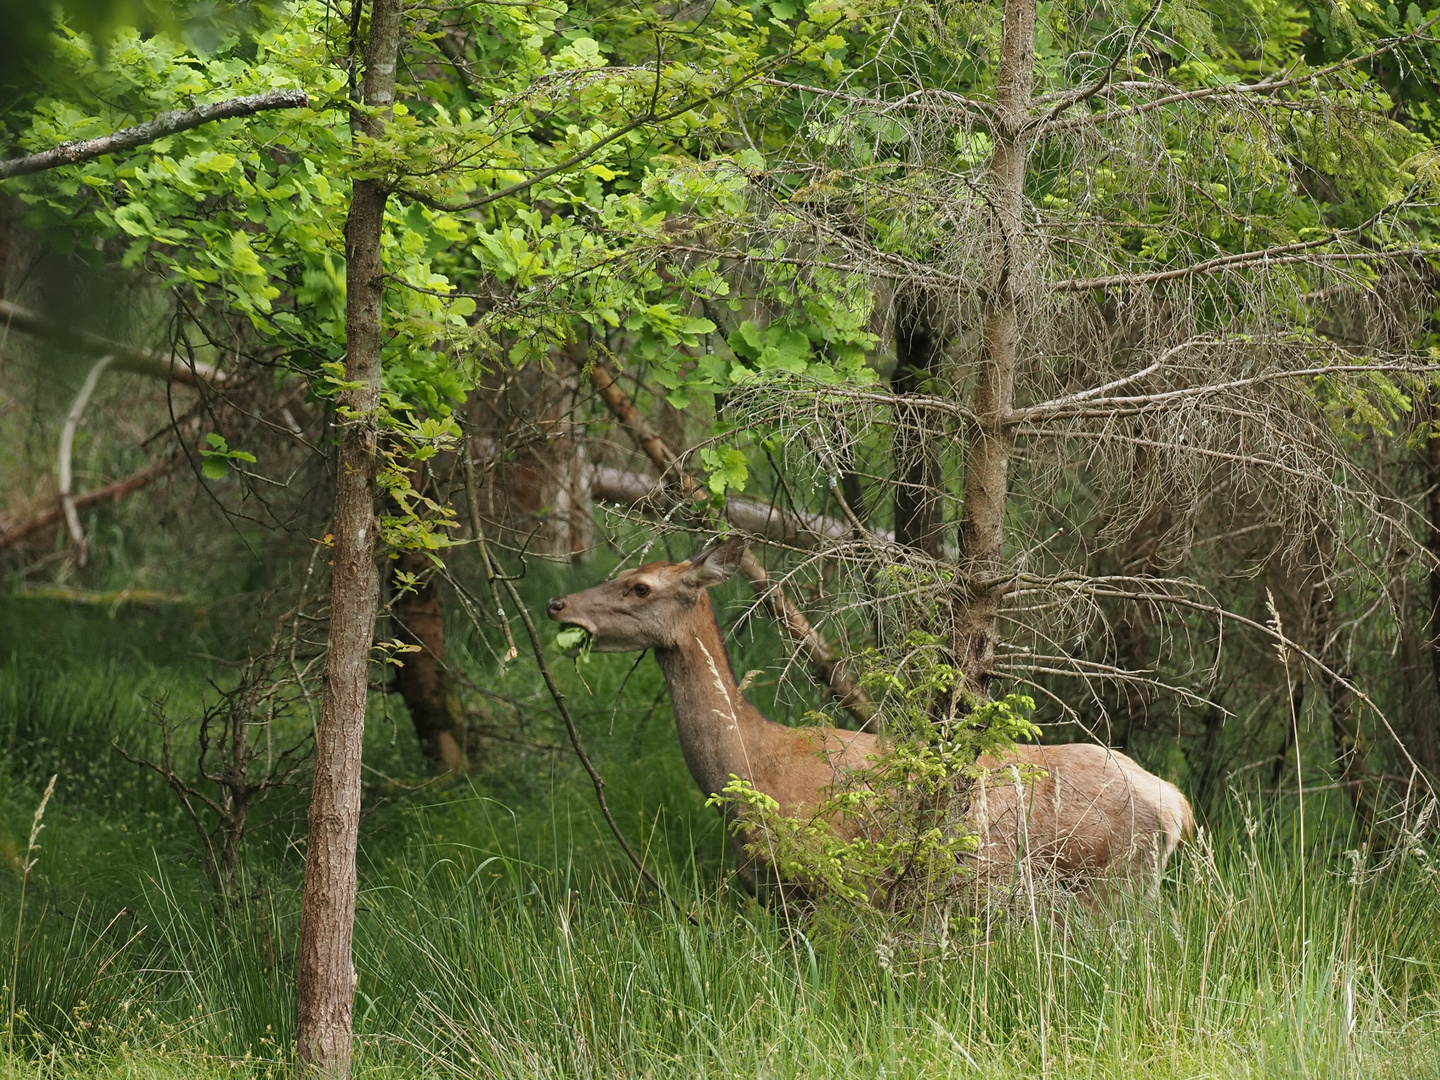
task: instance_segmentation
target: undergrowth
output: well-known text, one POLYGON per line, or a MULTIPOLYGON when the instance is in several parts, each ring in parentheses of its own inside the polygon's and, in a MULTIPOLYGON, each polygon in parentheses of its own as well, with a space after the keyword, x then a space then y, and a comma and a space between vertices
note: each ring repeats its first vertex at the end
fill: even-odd
MULTIPOLYGON (((356 944, 358 1075, 378 1077, 1224 1077, 1404 1077, 1440 1075, 1440 892, 1428 852, 1416 843, 1358 861, 1339 817, 1315 802, 1304 854, 1292 842, 1295 805, 1242 805, 1173 862, 1158 900, 1092 917, 1014 919, 982 937, 965 933, 915 946, 852 917, 792 918, 760 906, 728 884, 725 833, 685 773, 652 665, 641 665, 621 690, 631 659, 598 657, 579 675, 563 673, 623 824, 695 924, 643 893, 615 852, 568 757, 547 749, 556 733, 519 667, 487 676, 475 708, 530 710, 525 745, 496 745, 492 759, 472 781, 447 787, 403 780, 420 772, 403 727, 379 701, 372 721, 356 944)), ((0 931, 13 931, 18 877, 10 849, 23 842, 46 774, 60 772, 21 926, 15 1058, 0 1062, 0 1075, 17 1079, 288 1076, 301 856, 295 822, 279 821, 248 849, 234 907, 217 917, 191 830, 160 783, 107 751, 116 732, 143 741, 149 698, 162 689, 175 709, 200 707, 210 670, 182 658, 147 668, 111 658, 67 668, 31 654, 0 666, 0 931)), ((478 643, 456 636, 456 654, 482 664, 478 643)))

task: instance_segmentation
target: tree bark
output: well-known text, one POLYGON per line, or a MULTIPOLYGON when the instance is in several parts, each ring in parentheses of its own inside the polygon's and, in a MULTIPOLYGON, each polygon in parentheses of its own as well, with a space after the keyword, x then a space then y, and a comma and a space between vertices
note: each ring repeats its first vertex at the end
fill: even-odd
POLYGON ((1019 277, 1022 267, 1022 223, 1028 135, 1026 129, 1034 70, 1035 0, 1006 0, 993 129, 994 149, 986 180, 990 213, 987 242, 991 253, 982 330, 982 359, 978 370, 973 410, 975 419, 968 437, 963 511, 959 530, 961 590, 952 620, 951 649, 969 690, 988 697, 994 663, 999 608, 1004 594, 1002 553, 1009 468, 1014 439, 1012 412, 1019 343, 1019 277))
POLYGON ((0 194, 0 301, 7 297, 10 278, 10 266, 16 245, 16 223, 20 219, 13 199, 8 195, 0 194))
MULTIPOLYGON (((943 552, 943 500, 939 440, 927 429, 924 412, 900 410, 897 419, 894 446, 897 481, 894 499, 895 538, 898 543, 924 553, 938 561, 943 552)), ((906 296, 896 305, 895 322, 896 367, 890 383, 897 398, 922 392, 938 372, 942 343, 922 297, 906 296)))
POLYGON ((420 552, 402 551, 394 564, 395 572, 415 575, 422 584, 396 596, 391 606, 396 638, 420 649, 398 657, 404 664, 396 670, 396 685, 410 714, 422 752, 437 773, 461 773, 467 769, 464 711, 445 661, 445 642, 442 601, 430 561, 420 552))
MULTIPOLYGON (((357 883, 357 855, 361 786, 361 760, 369 662, 379 595, 379 573, 375 562, 378 525, 375 508, 381 368, 383 275, 381 239, 388 186, 382 178, 356 179, 346 226, 347 334, 346 379, 360 385, 339 395, 343 412, 336 481, 332 591, 321 715, 316 730, 315 780, 311 799, 299 952, 297 1054, 303 1072, 343 1080, 350 1073, 353 997, 356 980, 351 954, 357 883)), ((366 116, 360 126, 367 136, 380 137, 393 102, 402 18, 402 0, 373 0, 365 61, 363 102, 382 111, 366 116)))
MULTIPOLYGON (((446 646, 442 597, 436 579, 434 563, 421 551, 403 550, 392 564, 392 584, 396 587, 390 609, 396 638, 420 650, 399 655, 402 666, 396 669, 395 682, 409 712, 421 750, 437 773, 458 773, 466 770, 466 724, 463 709, 446 661, 446 646), (401 573, 415 577, 421 584, 407 590, 398 583, 401 573)), ((426 469, 423 464, 415 467, 411 483, 418 490, 425 486, 426 469)))

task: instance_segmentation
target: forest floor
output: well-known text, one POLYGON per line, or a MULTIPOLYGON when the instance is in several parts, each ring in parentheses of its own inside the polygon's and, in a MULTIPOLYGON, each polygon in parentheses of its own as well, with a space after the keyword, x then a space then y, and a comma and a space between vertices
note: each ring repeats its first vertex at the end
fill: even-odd
MULTIPOLYGON (((456 628, 451 655, 470 683, 465 698, 495 734, 475 775, 463 783, 427 783, 399 699, 379 700, 369 726, 360 908, 356 926, 358 1077, 1090 1077, 1219 1078, 1440 1076, 1440 883, 1425 851, 1402 847, 1362 868, 1318 816, 1302 857, 1291 842, 1295 807, 1234 806, 1176 860, 1156 903, 1098 918, 1004 920, 983 937, 962 933, 915 950, 852 918, 791 922, 742 895, 727 879, 724 835, 684 770, 654 662, 607 656, 560 670, 620 821, 694 922, 639 889, 595 812, 592 794, 524 661, 501 671, 478 636, 456 628)), ((233 902, 216 902, 193 825, 162 779, 122 759, 111 744, 155 754, 154 709, 191 719, 232 675, 211 630, 226 614, 11 599, 0 603, 0 1077, 17 1079, 288 1076, 294 1007, 293 970, 303 838, 303 792, 282 793, 259 809, 233 902), (49 776, 58 775, 18 922, 21 871, 34 812, 49 776)), ((742 644, 736 668, 760 667, 772 644, 742 644)), ((761 677, 758 703, 782 713, 795 707, 761 677)))

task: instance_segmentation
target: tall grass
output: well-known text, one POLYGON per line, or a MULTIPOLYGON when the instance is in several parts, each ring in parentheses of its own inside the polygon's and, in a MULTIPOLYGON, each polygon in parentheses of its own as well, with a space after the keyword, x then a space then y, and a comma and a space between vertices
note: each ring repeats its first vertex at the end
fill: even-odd
MULTIPOLYGON (((961 940, 921 956, 893 953, 884 940, 851 926, 793 925, 729 892, 704 873, 674 874, 699 920, 694 926, 635 895, 624 878, 571 866, 541 868, 494 856, 457 857, 454 845, 423 844, 365 888, 357 940, 362 1075, 529 1077, 735 1076, 1414 1077, 1440 1074, 1434 894, 1423 867, 1401 864, 1366 882, 1333 872, 1310 884, 1304 942, 1292 861, 1258 833, 1224 856, 1188 855, 1159 903, 1103 918, 1006 924, 985 940, 961 940)), ((98 971, 116 950, 40 945, 87 984, 88 996, 71 1007, 72 1025, 29 1043, 36 1073, 86 1075, 118 1060, 188 1055, 202 1064, 239 1060, 257 1074, 283 1065, 290 1014, 290 913, 274 912, 222 931, 157 883, 150 899, 155 938, 111 975, 98 971)))
MULTIPOLYGON (((696 916, 693 926, 639 890, 593 814, 587 786, 562 755, 499 756, 474 783, 402 796, 380 784, 371 789, 356 947, 359 1075, 382 1077, 1061 1077, 1092 1078, 1401 1077, 1440 1075, 1440 878, 1422 846, 1402 845, 1385 859, 1355 862, 1344 836, 1312 818, 1309 849, 1296 849, 1293 805, 1246 809, 1177 857, 1158 899, 1090 917, 1014 919, 988 933, 906 951, 874 925, 821 915, 792 923, 730 888, 723 863, 725 839, 685 775, 664 708, 648 713, 659 683, 642 667, 613 719, 608 705, 628 664, 598 662, 586 673, 598 705, 580 716, 625 826, 671 892, 696 916)), ((239 904, 221 922, 210 899, 188 826, 141 773, 97 756, 87 783, 62 784, 48 812, 46 857, 35 873, 14 986, 20 1015, 13 1077, 167 1077, 288 1075, 300 862, 294 846, 267 843, 252 853, 239 904)), ((114 727, 139 733, 144 695, 112 673, 65 682, 0 666, 0 834, 29 824, 35 753, 68 771, 114 727)), ((0 865, 0 926, 14 926, 17 875, 0 865)), ((491 678, 489 688, 520 699, 524 673, 491 678)), ((379 759, 397 732, 379 716, 370 733, 379 759)), ((194 678, 179 669, 150 674, 166 684, 194 678)))
POLYGON ((52 775, 34 815, 27 843, 19 870, 20 884, 15 919, 15 931, 9 987, 10 992, 6 1020, 6 1051, 7 1061, 13 1061, 14 1051, 14 1034, 16 1017, 17 990, 20 950, 24 925, 25 899, 31 873, 35 865, 39 836, 42 830, 45 811, 54 791, 57 775, 52 775))
POLYGON ((432 1074, 462 1076, 1022 1076, 1440 1076, 1435 887, 1428 864, 1404 856, 1370 879, 1333 866, 1302 892, 1291 859, 1263 825, 1218 848, 1207 842, 1183 856, 1160 901, 1090 919, 1014 921, 983 939, 962 939, 914 956, 851 923, 793 925, 724 891, 702 872, 678 875, 700 920, 697 927, 634 898, 616 879, 576 876, 572 867, 536 870, 421 849, 365 894, 369 915, 361 925, 362 1013, 369 1061, 411 1056, 432 1074))

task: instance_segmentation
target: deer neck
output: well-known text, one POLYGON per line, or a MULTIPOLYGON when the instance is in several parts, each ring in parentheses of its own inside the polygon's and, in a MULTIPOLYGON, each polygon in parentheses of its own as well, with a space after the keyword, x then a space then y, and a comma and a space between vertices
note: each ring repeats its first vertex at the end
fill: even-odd
POLYGON ((735 679, 723 638, 706 596, 702 596, 694 619, 686 626, 676 647, 654 650, 670 691, 678 738, 691 773, 706 794, 719 793, 733 775, 750 780, 767 750, 771 729, 777 727, 746 700, 735 679))

